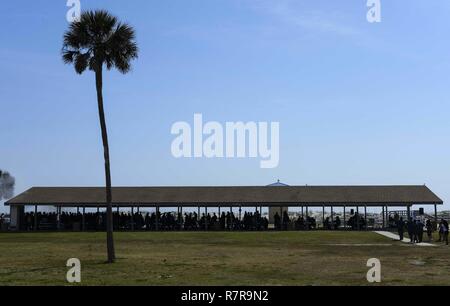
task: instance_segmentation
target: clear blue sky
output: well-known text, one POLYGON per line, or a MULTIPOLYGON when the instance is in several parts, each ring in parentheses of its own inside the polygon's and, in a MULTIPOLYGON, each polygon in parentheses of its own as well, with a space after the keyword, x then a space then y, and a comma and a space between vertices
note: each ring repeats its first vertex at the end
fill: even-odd
MULTIPOLYGON (((279 179, 291 185, 396 184, 426 184, 446 201, 450 202, 450 19, 450 2, 446 0, 420 1, 382 0, 382 23, 372 24, 366 22, 366 0, 337 1, 267 0, 166 0, 162 1, 82 0, 82 9, 105 8, 137 28, 140 57, 131 73, 125 76, 112 71, 105 76, 105 100, 111 147, 113 184, 117 186, 140 185, 265 185, 279 179), (258 159, 230 160, 178 160, 171 157, 170 146, 173 139, 169 129, 175 121, 192 121, 194 112, 202 113, 206 121, 279 121, 281 126, 280 166, 270 170, 260 169, 258 159)), ((104 181, 103 164, 93 73, 77 76, 71 66, 65 66, 60 58, 62 36, 68 25, 66 18, 66 0, 53 1, 2 1, 0 12, 0 168, 10 171, 17 178, 16 194, 32 186, 102 186, 104 181)))

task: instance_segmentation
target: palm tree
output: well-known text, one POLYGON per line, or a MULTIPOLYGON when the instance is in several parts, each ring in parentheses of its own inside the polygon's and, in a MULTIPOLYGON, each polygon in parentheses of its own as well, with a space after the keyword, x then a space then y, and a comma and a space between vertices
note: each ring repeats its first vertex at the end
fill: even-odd
POLYGON ((135 32, 133 28, 127 24, 119 22, 118 19, 106 11, 101 10, 99 11, 93 11, 83 12, 79 20, 72 23, 64 36, 62 52, 63 61, 67 64, 73 64, 77 73, 81 74, 88 69, 95 73, 98 106, 104 153, 106 185, 107 227, 107 243, 108 263, 113 263, 115 260, 115 255, 113 234, 112 196, 110 164, 108 138, 104 110, 102 89, 103 85, 103 65, 108 70, 115 68, 120 72, 125 74, 131 70, 131 60, 138 58, 138 49, 135 39, 135 32))

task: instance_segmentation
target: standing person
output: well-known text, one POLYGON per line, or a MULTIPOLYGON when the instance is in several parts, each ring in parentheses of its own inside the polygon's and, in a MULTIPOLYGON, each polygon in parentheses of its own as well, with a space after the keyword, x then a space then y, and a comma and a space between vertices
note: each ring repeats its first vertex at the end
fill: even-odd
POLYGON ((443 219, 442 218, 441 224, 442 222, 443 238, 443 242, 447 243, 445 244, 448 245, 449 245, 448 239, 449 233, 449 227, 448 222, 443 219))
POLYGON ((410 241, 413 245, 415 242, 415 234, 414 236, 415 230, 415 224, 411 217, 410 219, 409 217, 408 223, 407 221, 407 226, 408 234, 410 238, 411 241, 410 241))
POLYGON ((443 230, 443 226, 442 219, 438 226, 439 238, 438 242, 442 242, 443 240, 443 234, 444 234, 443 230))
POLYGON ((423 222, 420 219, 417 223, 417 239, 418 243, 422 243, 423 242, 424 226, 423 222))
POLYGON ((403 241, 404 240, 404 236, 405 222, 404 222, 402 217, 400 217, 400 218, 397 222, 397 226, 398 232, 400 239, 400 241, 403 241))
POLYGON ((428 239, 429 242, 432 242, 433 238, 432 239, 433 233, 433 226, 431 222, 432 221, 428 219, 426 222, 426 226, 428 239))
POLYGON ((341 221, 338 215, 335 220, 335 230, 339 230, 339 229, 341 225, 341 221))

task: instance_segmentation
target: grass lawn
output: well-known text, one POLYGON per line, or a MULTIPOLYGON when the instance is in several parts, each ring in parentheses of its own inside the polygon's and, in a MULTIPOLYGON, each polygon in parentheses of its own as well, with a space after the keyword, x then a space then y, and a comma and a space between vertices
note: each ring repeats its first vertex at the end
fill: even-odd
POLYGON ((201 233, 116 233, 117 264, 109 265, 104 263, 106 254, 105 233, 56 233, 0 234, 0 285, 65 285, 66 261, 70 258, 79 258, 82 263, 82 285, 366 285, 367 262, 368 258, 379 258, 382 264, 382 285, 450 285, 450 247, 442 246, 433 248, 412 246, 393 241, 373 233, 365 232, 321 232, 201 233))

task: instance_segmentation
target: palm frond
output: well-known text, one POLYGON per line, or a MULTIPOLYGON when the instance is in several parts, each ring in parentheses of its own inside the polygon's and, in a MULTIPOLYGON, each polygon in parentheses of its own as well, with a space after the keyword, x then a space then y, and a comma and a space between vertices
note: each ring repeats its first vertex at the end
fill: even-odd
POLYGON ((117 18, 104 10, 83 12, 79 21, 72 23, 69 27, 68 31, 64 34, 62 56, 64 63, 69 64, 74 64, 77 73, 83 73, 87 68, 94 70, 106 64, 107 69, 117 68, 122 73, 127 73, 131 68, 131 60, 138 58, 138 47, 135 41, 135 31, 131 26, 125 23, 119 23, 117 18))

